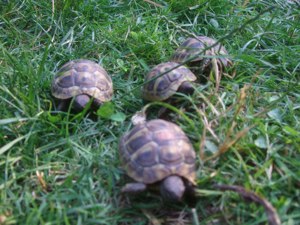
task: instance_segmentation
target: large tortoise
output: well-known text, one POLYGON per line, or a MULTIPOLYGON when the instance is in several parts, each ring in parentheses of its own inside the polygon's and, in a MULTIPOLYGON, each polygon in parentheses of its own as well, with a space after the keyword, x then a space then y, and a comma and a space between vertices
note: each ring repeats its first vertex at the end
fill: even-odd
POLYGON ((52 84, 52 95, 59 101, 58 108, 60 110, 65 110, 68 106, 73 97, 74 99, 73 108, 77 111, 81 111, 87 104, 93 98, 92 107, 97 108, 104 102, 111 100, 113 93, 113 86, 111 78, 104 69, 104 68, 92 61, 83 59, 78 60, 74 60, 67 63, 60 68, 55 77, 52 84))
POLYGON ((191 143, 180 127, 173 123, 159 119, 155 119, 146 122, 142 122, 138 124, 130 131, 121 137, 119 144, 119 150, 121 162, 127 173, 137 183, 128 183, 123 187, 122 192, 140 192, 152 187, 159 186, 160 192, 164 199, 172 201, 181 201, 186 193, 194 189, 192 188, 195 183, 196 174, 195 169, 195 162, 196 156, 191 143))
POLYGON ((142 90, 142 95, 145 100, 152 101, 163 101, 170 98, 172 96, 177 92, 186 93, 184 94, 189 94, 193 93, 194 89, 192 82, 196 80, 196 76, 185 66, 181 66, 177 63, 173 62, 165 62, 167 63, 162 63, 154 67, 147 75, 145 79, 145 84, 142 90))

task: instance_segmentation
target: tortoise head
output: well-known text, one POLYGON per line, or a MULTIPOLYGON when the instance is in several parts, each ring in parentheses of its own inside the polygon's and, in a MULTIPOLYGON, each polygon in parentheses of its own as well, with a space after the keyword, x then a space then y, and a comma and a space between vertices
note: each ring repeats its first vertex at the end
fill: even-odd
POLYGON ((184 81, 179 87, 177 91, 181 93, 189 95, 193 94, 195 89, 193 85, 190 81, 184 81))
POLYGON ((161 182, 160 187, 160 192, 164 199, 172 202, 176 202, 181 201, 185 192, 185 186, 184 182, 181 177, 174 175, 173 175, 166 178, 161 182))
POLYGON ((74 100, 73 106, 75 111, 77 112, 78 110, 78 112, 82 111, 89 102, 92 99, 87 95, 83 94, 81 95, 77 95, 74 100))

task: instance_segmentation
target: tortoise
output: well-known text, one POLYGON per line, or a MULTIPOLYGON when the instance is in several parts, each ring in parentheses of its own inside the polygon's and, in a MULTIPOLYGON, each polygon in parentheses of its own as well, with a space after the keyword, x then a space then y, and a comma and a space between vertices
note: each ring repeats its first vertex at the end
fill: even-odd
POLYGON ((195 170, 195 152, 191 143, 188 138, 178 125, 161 119, 154 119, 149 121, 141 122, 133 127, 134 128, 120 138, 119 146, 120 160, 128 175, 137 182, 132 183, 128 183, 122 188, 122 192, 136 193, 144 191, 148 188, 159 188, 162 197, 166 200, 175 202, 183 200, 184 196, 191 196, 188 192, 192 191, 195 184, 196 173, 195 170))
POLYGON ((192 59, 186 64, 191 70, 193 72, 199 77, 200 81, 205 81, 213 68, 216 75, 216 82, 219 82, 221 75, 218 73, 222 74, 225 68, 233 65, 232 61, 228 58, 224 57, 215 58, 211 56, 222 55, 228 55, 228 53, 224 46, 218 44, 202 53, 202 51, 206 48, 216 43, 215 39, 205 36, 196 36, 198 37, 190 38, 186 39, 179 47, 172 56, 170 61, 173 61, 178 63, 182 63, 190 59, 192 59), (208 55, 211 58, 206 58, 202 55, 208 55))
POLYGON ((104 68, 92 61, 84 59, 77 59, 79 60, 74 60, 67 63, 62 66, 57 73, 52 83, 52 94, 58 101, 58 110, 66 110, 73 97, 74 99, 73 107, 75 111, 80 111, 84 109, 87 104, 92 98, 92 108, 97 108, 104 102, 110 101, 112 97, 113 93, 113 86, 111 78, 104 69, 104 68))
POLYGON ((195 75, 186 67, 174 62, 166 62, 158 65, 153 68, 146 76, 145 80, 145 84, 142 89, 142 95, 143 99, 150 101, 163 101, 170 98, 172 96, 177 92, 186 93, 184 94, 189 94, 193 93, 194 89, 192 82, 197 79, 195 75))

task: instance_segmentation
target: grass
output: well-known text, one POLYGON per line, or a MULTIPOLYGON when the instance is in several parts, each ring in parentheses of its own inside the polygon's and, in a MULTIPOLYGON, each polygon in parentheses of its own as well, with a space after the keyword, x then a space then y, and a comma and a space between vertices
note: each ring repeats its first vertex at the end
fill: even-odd
MULTIPOLYGON (((41 1, 28 0, 18 1, 10 0, 1 2, 0 11, 0 168, 2 175, 0 179, 0 224, 231 224, 267 224, 267 218, 262 206, 246 201, 235 193, 215 190, 213 184, 240 185, 266 199, 275 207, 283 225, 300 224, 300 169, 300 90, 300 44, 299 5, 280 0, 268 1, 182 0, 154 1, 162 6, 155 6, 151 1, 65 0, 41 1), (171 119, 182 127, 192 141, 197 154, 198 168, 197 173, 198 197, 194 207, 184 204, 174 205, 162 202, 159 196, 149 193, 132 197, 122 196, 119 191, 126 181, 125 173, 120 167, 118 156, 118 138, 132 127, 130 117, 144 106, 139 94, 145 73, 154 65, 167 61, 179 44, 192 33, 206 35, 222 40, 235 63, 236 76, 232 79, 223 76, 220 92, 215 92, 213 83, 198 86, 194 96, 180 96, 183 100, 182 106, 169 106, 172 112, 171 119), (100 63, 112 77, 114 84, 114 97, 111 104, 102 109, 102 115, 93 120, 86 115, 73 115, 66 113, 53 114, 52 97, 50 91, 51 82, 57 70, 63 63, 76 58, 87 58, 100 63), (273 5, 272 11, 262 12, 273 5), (106 110, 115 116, 109 117, 106 110)), ((154 103, 149 108, 149 118, 154 118, 162 104, 154 103)))

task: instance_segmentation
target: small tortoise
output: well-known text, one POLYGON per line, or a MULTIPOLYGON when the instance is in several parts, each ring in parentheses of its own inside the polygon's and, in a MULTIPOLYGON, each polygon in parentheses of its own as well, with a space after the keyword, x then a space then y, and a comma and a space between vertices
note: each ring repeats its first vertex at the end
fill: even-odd
POLYGON ((181 66, 177 63, 173 62, 165 62, 167 63, 162 63, 154 67, 147 75, 145 79, 146 84, 143 87, 142 91, 142 95, 145 100, 152 101, 163 101, 169 98, 177 92, 186 93, 184 94, 189 94, 193 93, 194 89, 191 83, 196 80, 196 76, 187 68, 185 66, 181 66), (176 68, 172 70, 175 66, 176 68))
POLYGON ((123 187, 122 192, 130 192, 132 193, 144 191, 148 188, 159 186, 160 192, 164 199, 171 201, 181 201, 185 194, 189 195, 192 190, 195 183, 196 174, 195 169, 195 152, 190 141, 180 127, 173 123, 159 119, 155 119, 147 122, 142 122, 138 124, 130 131, 121 137, 119 144, 120 159, 128 175, 136 181, 136 183, 128 183, 123 187))
POLYGON ((79 111, 83 110, 87 103, 93 98, 92 107, 97 108, 104 102, 111 100, 113 93, 113 86, 111 78, 104 69, 104 68, 94 62, 89 60, 80 59, 71 61, 62 66, 62 67, 57 73, 53 81, 52 86, 52 93, 55 98, 59 101, 58 108, 60 110, 66 110, 72 98, 74 97, 74 102, 73 106, 75 111, 79 111))
POLYGON ((181 63, 191 58, 191 61, 187 63, 187 66, 199 77, 201 81, 207 80, 207 77, 213 69, 216 74, 216 82, 219 82, 221 77, 218 73, 222 74, 222 71, 227 67, 231 66, 234 63, 228 58, 221 55, 228 55, 228 53, 224 46, 218 44, 202 53, 202 51, 206 48, 216 43, 216 40, 205 36, 199 36, 194 38, 189 38, 182 43, 171 58, 170 62, 171 61, 178 62, 176 63, 181 63), (218 58, 214 58, 213 56, 222 56, 218 58), (211 57, 209 58, 202 55, 204 55, 211 57), (198 57, 197 54, 201 54, 198 57))

